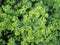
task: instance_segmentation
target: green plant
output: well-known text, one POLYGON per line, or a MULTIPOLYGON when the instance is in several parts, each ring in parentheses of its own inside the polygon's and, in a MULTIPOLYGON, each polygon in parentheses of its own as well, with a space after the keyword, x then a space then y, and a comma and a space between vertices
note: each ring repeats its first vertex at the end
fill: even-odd
POLYGON ((0 45, 60 45, 60 0, 0 0, 0 45))

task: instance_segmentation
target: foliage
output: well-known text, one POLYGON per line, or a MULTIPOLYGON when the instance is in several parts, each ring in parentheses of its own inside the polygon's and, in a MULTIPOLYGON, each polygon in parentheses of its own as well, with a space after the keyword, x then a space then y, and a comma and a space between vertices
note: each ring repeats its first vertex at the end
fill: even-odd
POLYGON ((60 0, 0 0, 0 45, 60 45, 60 0))

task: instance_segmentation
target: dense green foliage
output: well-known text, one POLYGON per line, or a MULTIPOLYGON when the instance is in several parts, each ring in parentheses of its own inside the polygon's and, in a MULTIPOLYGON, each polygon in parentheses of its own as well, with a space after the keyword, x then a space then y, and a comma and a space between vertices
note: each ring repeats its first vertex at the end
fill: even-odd
POLYGON ((60 0, 0 0, 0 45, 60 45, 60 0))

